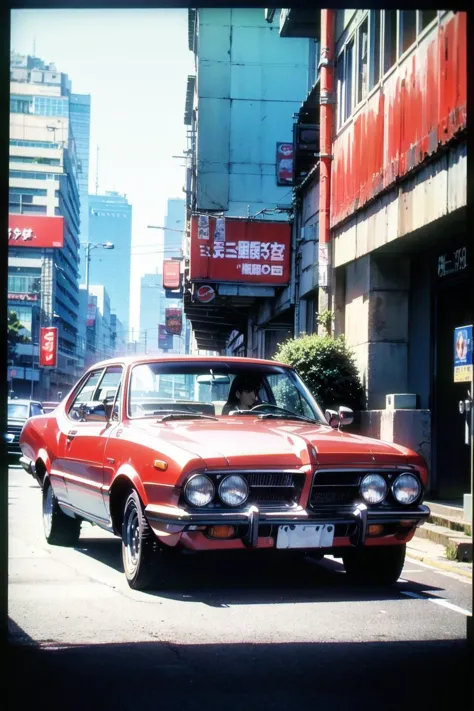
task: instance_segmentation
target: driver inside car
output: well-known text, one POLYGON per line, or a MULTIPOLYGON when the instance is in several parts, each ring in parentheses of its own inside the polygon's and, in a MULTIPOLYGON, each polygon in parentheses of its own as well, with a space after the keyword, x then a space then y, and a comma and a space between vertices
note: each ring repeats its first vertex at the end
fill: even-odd
POLYGON ((243 375, 237 375, 232 382, 227 401, 222 410, 222 415, 227 415, 234 410, 250 410, 259 403, 258 393, 262 386, 261 381, 255 377, 243 375))

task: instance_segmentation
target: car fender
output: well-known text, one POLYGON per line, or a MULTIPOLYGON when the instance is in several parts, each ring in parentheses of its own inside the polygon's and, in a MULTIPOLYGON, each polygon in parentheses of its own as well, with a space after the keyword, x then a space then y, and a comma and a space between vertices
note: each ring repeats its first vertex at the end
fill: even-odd
POLYGON ((109 496, 118 480, 129 480, 131 484, 137 491, 144 506, 148 505, 148 500, 146 492, 140 477, 133 467, 129 464, 123 464, 117 471, 111 484, 109 491, 109 496))

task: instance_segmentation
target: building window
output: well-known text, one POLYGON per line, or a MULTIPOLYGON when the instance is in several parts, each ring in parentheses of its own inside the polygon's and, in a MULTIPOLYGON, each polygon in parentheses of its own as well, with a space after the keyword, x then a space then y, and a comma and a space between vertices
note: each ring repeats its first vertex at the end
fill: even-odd
POLYGON ((359 27, 358 34, 358 73, 357 102, 359 103, 366 97, 368 89, 368 40, 369 24, 368 17, 366 17, 359 27))
POLYGON ((380 79, 380 59, 381 37, 381 10, 376 10, 370 12, 370 27, 369 52, 370 56, 369 81, 369 91, 377 85, 380 79))
POLYGON ((397 10, 384 10, 384 73, 388 72, 392 66, 396 63, 397 59, 397 10))
POLYGON ((26 195, 43 196, 47 196, 47 190, 45 189, 36 188, 10 187, 9 191, 10 197, 13 195, 26 195))
POLYGON ((47 208, 46 206, 36 205, 29 205, 23 204, 22 207, 22 213, 37 214, 46 214, 47 212, 47 208))
POLYGON ((353 72, 354 70, 354 38, 353 36, 339 55, 337 62, 337 91, 338 113, 338 128, 345 123, 352 113, 354 96, 353 86, 354 82, 353 72))
POLYGON ((400 43, 399 54, 401 55, 411 47, 416 40, 416 18, 417 10, 403 10, 399 12, 400 28, 400 43))
POLYGON ((437 18, 437 10, 420 10, 419 13, 419 32, 423 31, 427 26, 437 18))

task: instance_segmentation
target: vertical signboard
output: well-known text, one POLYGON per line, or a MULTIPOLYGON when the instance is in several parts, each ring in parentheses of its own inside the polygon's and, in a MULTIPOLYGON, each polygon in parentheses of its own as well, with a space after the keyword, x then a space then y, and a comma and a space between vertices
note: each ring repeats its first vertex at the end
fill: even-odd
POLYGON ((276 175, 277 185, 284 186, 293 184, 293 158, 294 154, 293 145, 290 143, 277 143, 276 168, 276 175))
POLYGON ((454 331, 454 382, 471 382, 473 378, 472 340, 472 335, 473 325, 468 325, 455 328, 454 331))
POLYGON ((158 341, 158 347, 163 350, 168 350, 172 348, 172 336, 168 334, 165 324, 159 324, 158 341))
POLYGON ((41 367, 50 367, 54 368, 57 367, 58 330, 56 327, 42 327, 40 330, 40 346, 39 363, 41 367))
POLYGON ((174 308, 170 307, 165 309, 165 319, 166 333, 174 335, 181 335, 182 331, 182 310, 179 308, 174 308))
POLYGON ((163 260, 163 285, 164 289, 171 290, 179 289, 181 284, 180 261, 176 260, 163 260))

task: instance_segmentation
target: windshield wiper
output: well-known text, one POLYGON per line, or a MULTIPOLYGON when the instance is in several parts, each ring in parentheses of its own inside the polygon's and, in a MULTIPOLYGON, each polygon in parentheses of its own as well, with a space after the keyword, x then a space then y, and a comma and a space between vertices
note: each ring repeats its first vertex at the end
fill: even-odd
POLYGON ((271 419, 269 418, 278 419, 293 419, 307 422, 313 424, 318 424, 317 421, 306 417, 291 413, 286 414, 268 413, 258 415, 258 419, 271 419))
MULTIPOLYGON (((163 415, 159 421, 160 422, 176 419, 200 419, 217 420, 217 418, 209 415, 204 415, 199 413, 183 412, 175 411, 163 415)), ((161 413, 157 412, 156 415, 161 413)))

